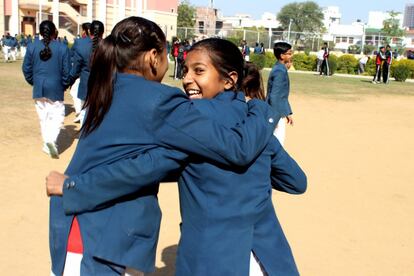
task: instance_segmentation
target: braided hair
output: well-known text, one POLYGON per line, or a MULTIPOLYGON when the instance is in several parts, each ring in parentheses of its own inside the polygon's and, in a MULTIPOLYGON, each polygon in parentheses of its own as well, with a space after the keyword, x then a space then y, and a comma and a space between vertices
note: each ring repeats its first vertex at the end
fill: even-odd
POLYGON ((90 27, 90 35, 94 36, 93 37, 92 42, 93 40, 92 51, 93 52, 94 52, 98 45, 98 44, 102 38, 104 31, 104 26, 102 22, 97 20, 95 20, 91 22, 90 27))
POLYGON ((52 52, 50 48, 49 49, 49 44, 54 37, 56 33, 56 28, 53 22, 48 20, 46 20, 41 23, 39 27, 40 33, 42 35, 43 39, 43 43, 46 47, 42 50, 41 50, 39 54, 42 61, 46 61, 50 59, 52 55, 52 52))

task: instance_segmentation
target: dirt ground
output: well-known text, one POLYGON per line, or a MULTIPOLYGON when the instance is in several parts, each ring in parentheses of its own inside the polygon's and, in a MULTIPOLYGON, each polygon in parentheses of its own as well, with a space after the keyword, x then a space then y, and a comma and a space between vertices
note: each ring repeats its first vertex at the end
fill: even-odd
MULTIPOLYGON (((295 125, 287 129, 286 148, 302 166, 308 175, 308 190, 305 195, 293 196, 275 192, 273 197, 279 218, 292 247, 301 275, 414 275, 414 120, 414 96, 366 95, 353 99, 342 99, 292 94, 291 101, 294 114, 295 125)), ((0 275, 48 275, 50 267, 48 248, 48 199, 45 193, 44 178, 51 169, 64 171, 75 149, 77 125, 72 123, 74 115, 68 96, 66 127, 61 134, 59 145, 62 152, 59 160, 51 159, 41 151, 41 139, 37 117, 31 97, 30 87, 20 80, 1 87, 0 98, 0 151, 2 160, 0 164, 0 219, 1 223, 0 240, 0 275), (20 91, 16 91, 16 87, 25 87, 20 91)), ((163 212, 163 220, 158 249, 156 275, 173 275, 176 245, 179 237, 179 217, 177 187, 174 183, 161 185, 160 202, 163 212)), ((1 79, 14 78, 17 71, 3 71, 1 79)))

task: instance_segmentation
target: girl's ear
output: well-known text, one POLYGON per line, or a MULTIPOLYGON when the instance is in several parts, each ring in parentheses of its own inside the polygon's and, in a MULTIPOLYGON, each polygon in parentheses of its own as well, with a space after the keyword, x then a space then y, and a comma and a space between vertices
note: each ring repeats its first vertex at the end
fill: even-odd
POLYGON ((157 75, 157 71, 159 63, 159 58, 160 58, 156 49, 152 49, 146 54, 147 56, 147 58, 146 58, 150 67, 151 73, 155 76, 157 75))
POLYGON ((233 71, 228 74, 228 75, 230 79, 226 79, 224 86, 225 90, 232 90, 236 85, 238 78, 238 73, 235 71, 233 71))

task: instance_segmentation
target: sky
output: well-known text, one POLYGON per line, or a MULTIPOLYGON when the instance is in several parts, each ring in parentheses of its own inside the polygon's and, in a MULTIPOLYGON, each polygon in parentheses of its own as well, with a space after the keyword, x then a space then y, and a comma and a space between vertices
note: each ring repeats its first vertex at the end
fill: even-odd
MULTIPOLYGON (((403 13, 406 3, 414 3, 414 1, 402 0, 314 0, 320 7, 334 6, 338 6, 342 15, 341 24, 349 24, 359 19, 366 23, 368 20, 368 11, 388 11, 392 10, 403 13)), ((220 10, 224 16, 229 16, 234 15, 237 13, 246 13, 251 15, 255 19, 260 19, 261 15, 265 12, 277 13, 284 5, 295 2, 303 2, 307 0, 288 1, 290 0, 214 0, 214 7, 220 10)), ((190 4, 197 6, 207 6, 210 4, 210 0, 189 0, 190 4)))

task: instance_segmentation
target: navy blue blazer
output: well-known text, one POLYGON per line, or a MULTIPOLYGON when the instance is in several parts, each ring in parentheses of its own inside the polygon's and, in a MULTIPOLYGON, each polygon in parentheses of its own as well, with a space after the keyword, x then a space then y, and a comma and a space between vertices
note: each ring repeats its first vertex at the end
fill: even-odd
MULTIPOLYGON (((306 176, 297 164, 282 148, 276 138, 272 137, 272 141, 249 168, 238 168, 220 165, 215 162, 206 162, 204 158, 190 157, 175 151, 158 149, 104 166, 99 166, 81 175, 71 175, 67 181, 77 183, 77 189, 65 189, 63 197, 66 212, 74 212, 73 205, 77 212, 89 211, 105 206, 115 199, 121 200, 123 196, 135 193, 141 188, 162 178, 168 170, 175 171, 187 163, 179 181, 181 213, 182 217, 181 236, 177 258, 176 275, 248 275, 250 251, 254 251, 270 275, 299 275, 288 243, 276 216, 271 199, 271 188, 290 193, 303 193, 306 189, 306 176)), ((242 93, 225 92, 220 94, 213 100, 195 100, 194 104, 200 112, 230 127, 246 118, 246 104, 242 93)))
POLYGON ((70 60, 70 56, 68 47, 54 40, 50 42, 49 46, 51 50, 52 54, 51 58, 46 61, 42 61, 39 54, 45 47, 42 41, 36 40, 32 43, 28 44, 26 54, 23 61, 22 70, 25 78, 28 83, 33 86, 33 99, 44 97, 53 101, 64 101, 64 92, 69 84, 70 60))
POLYGON ((288 74, 287 69, 285 65, 279 62, 277 62, 272 69, 269 76, 268 83, 266 100, 275 112, 280 113, 281 117, 285 117, 292 114, 292 111, 288 100, 290 88, 290 83, 288 74))
POLYGON ((89 62, 92 51, 92 47, 93 41, 88 37, 84 37, 86 38, 77 39, 74 44, 72 48, 72 58, 73 62, 72 69, 70 72, 71 82, 72 85, 78 77, 80 80, 78 91, 78 98, 82 100, 86 100, 88 80, 90 71, 89 62))
MULTIPOLYGON (((118 160, 134 156, 153 148, 161 146, 199 155, 226 164, 246 165, 262 151, 272 134, 277 118, 273 118, 273 114, 268 105, 259 101, 251 101, 248 115, 243 123, 230 129, 201 114, 181 90, 146 80, 138 76, 126 74, 117 74, 111 107, 100 126, 86 137, 81 137, 73 157, 65 173, 69 175, 82 174, 98 166, 112 163, 118 160)), ((112 207, 93 212, 87 212, 77 215, 80 227, 84 248, 81 270, 81 275, 105 275, 113 273, 115 266, 109 267, 105 261, 122 266, 132 267, 145 272, 153 271, 161 214, 156 196, 158 189, 158 185, 153 185, 143 190, 110 203, 112 207)), ((66 251, 68 233, 73 217, 64 215, 80 208, 83 202, 81 194, 73 205, 65 203, 60 196, 50 197, 50 246, 52 261, 52 271, 58 275, 62 274, 66 251)), ((77 191, 80 187, 72 179, 67 185, 67 189, 77 191)), ((105 196, 98 193, 94 194, 99 198, 105 196)), ((156 166, 150 162, 147 167, 156 166)))

